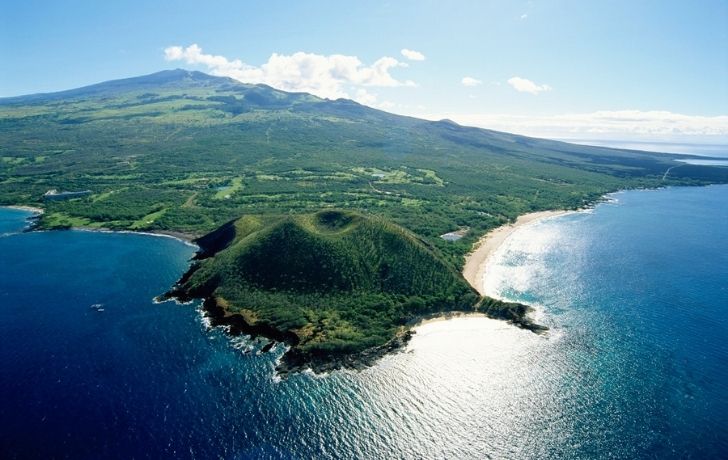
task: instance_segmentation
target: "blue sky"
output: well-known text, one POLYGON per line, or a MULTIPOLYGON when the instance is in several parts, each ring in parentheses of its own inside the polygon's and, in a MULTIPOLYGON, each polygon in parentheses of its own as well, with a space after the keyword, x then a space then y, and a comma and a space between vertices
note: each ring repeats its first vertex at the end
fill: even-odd
POLYGON ((36 1, 5 2, 0 13, 0 97, 58 90, 176 67, 195 69, 294 90, 307 90, 325 97, 346 96, 389 111, 431 118, 448 117, 464 123, 546 137, 724 142, 728 139, 728 1, 571 1, 472 1, 452 2, 419 0, 378 2, 306 1, 107 2, 89 1, 40 2, 36 1))

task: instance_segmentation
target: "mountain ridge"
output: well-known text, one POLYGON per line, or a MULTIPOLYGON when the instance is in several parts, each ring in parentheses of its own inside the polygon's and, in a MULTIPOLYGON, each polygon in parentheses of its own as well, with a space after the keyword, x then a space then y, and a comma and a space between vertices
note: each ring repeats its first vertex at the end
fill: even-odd
MULTIPOLYGON (((429 120, 407 115, 396 114, 362 104, 348 98, 324 99, 306 92, 293 92, 278 89, 264 83, 244 83, 230 77, 210 75, 201 71, 177 68, 159 71, 144 75, 109 80, 76 88, 58 91, 35 93, 5 97, 0 97, 0 105, 31 103, 40 103, 59 100, 66 98, 76 98, 105 95, 113 95, 115 91, 138 89, 146 87, 155 87, 183 82, 187 83, 196 82, 192 87, 204 86, 208 84, 228 85, 245 89, 257 88, 293 96, 305 96, 339 105, 360 108, 399 117, 456 129, 481 131, 496 134, 514 136, 524 140, 530 140, 571 146, 579 144, 558 140, 554 140, 516 134, 484 128, 460 124, 450 119, 429 120)), ((655 154, 655 152, 607 147, 583 146, 603 149, 611 151, 626 151, 649 154, 655 154)), ((659 153, 670 157, 687 158, 702 158, 698 155, 659 153)))
POLYGON ((216 81, 220 82, 245 85, 228 77, 213 76, 199 71, 194 71, 177 68, 176 69, 164 70, 145 75, 114 79, 70 89, 48 92, 34 93, 0 98, 0 104, 20 104, 28 102, 39 103, 66 98, 72 98, 102 95, 123 89, 129 90, 133 85, 137 90, 141 87, 149 87, 163 85, 183 81, 195 81, 199 83, 216 81))

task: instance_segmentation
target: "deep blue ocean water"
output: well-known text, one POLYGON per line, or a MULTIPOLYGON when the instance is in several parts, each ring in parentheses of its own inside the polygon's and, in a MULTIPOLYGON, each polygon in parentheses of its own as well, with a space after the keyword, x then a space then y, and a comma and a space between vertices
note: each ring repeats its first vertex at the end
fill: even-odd
POLYGON ((153 297, 165 291, 185 270, 194 248, 173 239, 140 235, 71 231, 19 233, 30 213, 0 208, 0 458, 690 458, 726 458, 728 446, 728 186, 621 192, 591 211, 541 221, 515 232, 491 260, 486 284, 489 294, 534 303, 539 319, 553 328, 547 336, 538 336, 497 321, 471 316, 421 326, 406 351, 386 357, 376 366, 363 372, 336 372, 324 377, 301 374, 280 382, 273 374, 274 361, 283 351, 280 345, 270 354, 258 355, 261 343, 242 338, 231 340, 221 331, 208 329, 195 304, 153 303, 153 297), (95 303, 103 303, 103 313, 88 308, 95 303))

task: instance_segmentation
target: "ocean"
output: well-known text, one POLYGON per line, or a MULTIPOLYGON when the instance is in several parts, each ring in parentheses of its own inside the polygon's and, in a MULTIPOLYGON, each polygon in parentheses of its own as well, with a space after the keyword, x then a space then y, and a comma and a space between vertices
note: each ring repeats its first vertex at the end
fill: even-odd
POLYGON ((476 315, 420 325, 407 350, 383 358, 376 366, 361 372, 343 371, 321 376, 304 373, 281 380, 274 376, 275 361, 284 351, 281 345, 265 355, 258 352, 264 342, 241 338, 230 339, 220 329, 209 329, 196 303, 154 302, 185 270, 195 249, 175 239, 145 235, 67 231, 22 233, 29 212, 0 208, 0 458, 225 458, 460 458, 726 458, 728 449, 728 186, 619 192, 591 210, 539 221, 515 231, 490 259, 486 289, 490 295, 534 304, 537 318, 552 329, 543 337, 476 315), (103 312, 89 307, 103 303, 103 312))

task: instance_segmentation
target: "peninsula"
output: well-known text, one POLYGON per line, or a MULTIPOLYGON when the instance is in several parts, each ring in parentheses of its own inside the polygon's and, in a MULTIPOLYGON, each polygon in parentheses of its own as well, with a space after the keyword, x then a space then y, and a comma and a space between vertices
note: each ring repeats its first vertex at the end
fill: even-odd
POLYGON ((409 327, 416 319, 435 314, 480 311, 494 318, 505 319, 537 333, 546 329, 528 320, 528 307, 481 297, 451 265, 428 243, 405 229, 383 219, 343 210, 326 210, 315 213, 290 216, 247 216, 230 222, 196 241, 200 248, 194 264, 167 296, 185 300, 204 297, 206 310, 215 325, 229 325, 231 332, 258 335, 290 346, 278 367, 281 374, 308 368, 321 372, 342 367, 359 368, 372 363, 384 353, 400 347, 410 336, 409 327))

